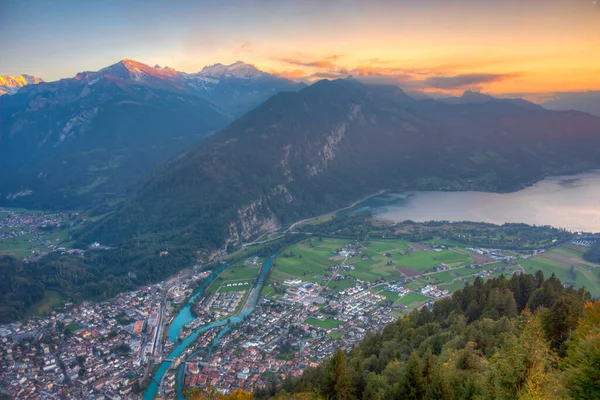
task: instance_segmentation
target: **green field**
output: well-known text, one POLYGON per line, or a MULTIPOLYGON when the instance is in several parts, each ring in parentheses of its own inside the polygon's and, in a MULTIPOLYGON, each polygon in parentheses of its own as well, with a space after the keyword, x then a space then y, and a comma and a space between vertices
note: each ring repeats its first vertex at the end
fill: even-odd
MULTIPOLYGON (((408 253, 411 244, 401 240, 373 240, 362 244, 362 256, 345 259, 336 255, 333 251, 355 242, 350 239, 325 238, 319 239, 315 237, 290 246, 281 252, 277 258, 270 276, 270 282, 274 282, 297 278, 302 280, 325 284, 316 275, 330 277, 332 273, 329 268, 345 263, 354 266, 354 270, 339 271, 339 274, 359 280, 371 282, 384 281, 396 281, 406 278, 396 268, 401 266, 429 274, 408 282, 404 285, 415 292, 429 284, 434 284, 452 292, 463 287, 466 282, 473 282, 481 269, 462 268, 470 265, 473 261, 469 252, 462 248, 449 249, 438 251, 417 249, 408 253), (433 273, 431 268, 443 263, 450 265, 452 269, 433 273), (386 258, 385 253, 390 253, 386 258)), ((582 255, 585 249, 561 246, 530 259, 516 259, 520 265, 508 266, 501 262, 497 262, 486 265, 483 269, 487 270, 502 269, 494 272, 494 276, 505 274, 508 278, 514 270, 523 268, 526 273, 534 273, 540 268, 548 277, 554 272, 563 282, 573 284, 577 287, 585 286, 595 297, 600 297, 600 266, 596 268, 583 260, 582 255), (571 264, 574 268, 575 278, 571 275, 571 264)), ((398 300, 398 296, 392 292, 382 291, 382 295, 391 300, 400 302, 410 307, 424 303, 428 299, 413 292, 407 299, 398 300)), ((340 291, 355 284, 352 280, 346 279, 339 281, 331 281, 328 286, 334 291, 340 291)), ((272 289, 266 295, 273 296, 272 289)))
POLYGON ((482 270, 466 268, 459 268, 461 269, 448 270, 442 271, 429 275, 431 279, 432 279, 436 282, 443 282, 450 283, 457 278, 472 275, 477 273, 482 270))
POLYGON ((312 226, 317 225, 330 221, 334 218, 335 218, 336 213, 331 213, 326 215, 319 217, 311 219, 310 220, 298 225, 299 228, 307 226, 312 226))
POLYGON ((416 251, 405 255, 397 254, 393 254, 392 258, 398 266, 406 266, 415 270, 424 272, 429 271, 435 266, 443 263, 453 266, 471 264, 471 257, 467 254, 460 253, 452 250, 444 250, 442 251, 416 251))
POLYGON ((520 265, 524 268, 525 272, 532 274, 539 270, 543 271, 545 276, 549 277, 553 272, 563 283, 572 284, 577 288, 584 287, 595 297, 600 297, 600 268, 595 268, 585 264, 580 264, 578 260, 583 260, 574 256, 568 257, 576 259, 572 262, 558 258, 554 258, 555 254, 560 257, 569 249, 560 248, 529 259, 524 259, 518 260, 520 265), (575 280, 571 274, 571 267, 573 267, 573 271, 575 275, 575 280))
POLYGON ((332 332, 328 335, 333 339, 339 339, 344 335, 340 332, 332 332))
POLYGON ((322 283, 322 281, 312 277, 315 275, 332 276, 328 269, 332 266, 337 265, 341 262, 333 259, 335 257, 334 250, 343 246, 348 243, 348 240, 340 239, 325 239, 321 241, 315 238, 306 240, 288 247, 279 254, 274 262, 275 268, 270 278, 281 281, 287 279, 299 278, 306 281, 310 281, 322 283))
POLYGON ((0 255, 9 255, 20 258, 25 257, 31 255, 31 250, 40 246, 34 246, 33 242, 29 242, 30 239, 34 238, 34 233, 30 233, 14 238, 10 239, 6 239, 0 240, 0 255))
POLYGON ((276 293, 272 285, 265 285, 262 290, 261 295, 269 299, 272 299, 276 293))
POLYGON ((332 319, 319 320, 319 319, 311 317, 306 320, 305 323, 310 324, 308 325, 319 327, 328 330, 328 329, 332 329, 338 326, 340 323, 339 321, 332 319))
POLYGON ((438 287, 443 290, 447 290, 453 293, 457 290, 462 289, 463 289, 467 281, 468 282, 472 283, 475 279, 475 277, 471 277, 469 278, 465 278, 464 277, 465 281, 461 280, 458 280, 452 283, 444 283, 438 284, 438 287))
POLYGON ((66 229, 62 229, 48 234, 46 236, 48 239, 52 244, 56 244, 61 243, 69 239, 69 231, 66 229))
POLYGON ((372 289, 372 292, 382 296, 386 297, 387 300, 390 300, 395 302, 399 300, 400 300, 400 296, 396 293, 388 290, 383 290, 379 291, 376 289, 372 289))
POLYGON ((52 290, 47 290, 46 295, 43 299, 34 304, 27 310, 26 315, 27 316, 37 315, 42 316, 47 315, 53 310, 58 307, 62 305, 64 298, 60 292, 52 290))
POLYGON ((328 287, 332 289, 333 291, 338 292, 339 292, 348 288, 356 286, 356 285, 355 281, 347 279, 343 279, 345 280, 334 280, 330 281, 328 287))
POLYGON ((404 286, 410 289, 415 291, 431 283, 431 282, 424 279, 417 279, 417 280, 406 283, 404 286))
POLYGON ((80 329, 81 329, 80 325, 75 322, 73 322, 68 325, 67 324, 67 329, 69 329, 69 331, 74 332, 80 329))
POLYGON ((383 241, 370 241, 366 247, 367 251, 363 251, 368 255, 382 255, 387 252, 391 253, 404 252, 408 250, 409 244, 405 242, 399 241, 383 241))
POLYGON ((290 246, 280 253, 275 262, 275 268, 271 275, 271 281, 279 281, 295 278, 320 283, 324 283, 314 275, 331 276, 330 267, 339 265, 343 262, 355 266, 354 270, 340 271, 341 274, 365 281, 374 282, 381 280, 392 281, 401 279, 403 275, 397 270, 397 266, 405 266, 416 270, 425 272, 438 265, 444 263, 454 266, 470 264, 471 260, 469 255, 450 250, 436 251, 415 251, 407 254, 410 244, 404 241, 378 240, 367 242, 361 249, 363 256, 345 259, 336 255, 333 251, 353 242, 348 239, 312 238, 290 246), (392 257, 384 257, 387 252, 392 257), (392 261, 394 265, 386 265, 392 261))
POLYGON ((414 309, 432 299, 419 293, 408 293, 408 294, 401 299, 400 299, 399 303, 401 303, 408 307, 410 309, 414 309))
MULTIPOLYGON (((32 255, 32 250, 47 252, 48 250, 46 244, 39 244, 34 241, 35 235, 34 233, 30 233, 10 239, 0 239, 0 255, 10 255, 19 258, 27 257, 32 255)), ((58 245, 59 244, 63 245, 69 238, 69 229, 61 229, 48 233, 44 233, 50 244, 58 245)))
POLYGON ((211 284, 207 290, 210 293, 215 293, 220 290, 224 292, 233 291, 240 291, 250 289, 251 285, 238 286, 234 287, 226 287, 221 285, 229 283, 244 282, 248 282, 252 283, 260 271, 261 267, 235 265, 224 270, 211 284))
POLYGON ((227 292, 240 291, 245 291, 251 288, 253 286, 249 285, 233 286, 227 287, 225 284, 218 289, 218 292, 223 292, 223 293, 227 292))

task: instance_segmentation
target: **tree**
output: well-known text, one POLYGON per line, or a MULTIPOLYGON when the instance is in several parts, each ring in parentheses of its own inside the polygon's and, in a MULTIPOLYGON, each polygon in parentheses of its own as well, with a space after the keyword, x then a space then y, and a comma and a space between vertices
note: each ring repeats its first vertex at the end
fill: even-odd
POLYGON ((543 271, 539 270, 535 273, 535 282, 536 288, 540 288, 544 282, 545 278, 544 277, 543 271))
POLYGON ((323 393, 328 399, 343 400, 348 400, 352 398, 351 384, 346 366, 346 355, 342 350, 338 349, 333 355, 328 364, 327 368, 323 393))
MULTIPOLYGON (((348 354, 337 352, 333 358, 316 368, 308 368, 299 379, 289 378, 280 388, 291 394, 309 394, 315 390, 325 399, 338 399, 349 393, 359 399, 500 399, 530 400, 574 397, 578 399, 600 399, 595 393, 600 393, 600 305, 584 304, 591 296, 584 290, 565 289, 555 275, 544 281, 537 289, 532 275, 523 277, 514 277, 509 281, 504 278, 494 278, 465 285, 464 290, 456 292, 452 297, 435 304, 432 311, 416 311, 386 326, 381 333, 369 333, 359 346, 355 346, 348 354), (564 341, 556 350, 552 347, 557 337, 564 341), (534 314, 527 308, 527 304, 535 304, 538 309, 534 314), (561 364, 562 348, 566 355, 561 364), (547 297, 552 292, 555 298, 547 297)), ((257 398, 262 400, 270 397, 258 393, 257 398)), ((278 391, 272 390, 271 397, 278 391)))
POLYGON ((189 400, 250 400, 253 398, 252 394, 240 389, 235 390, 228 395, 224 395, 211 386, 199 388, 197 387, 189 388, 185 391, 184 396, 189 400))
POLYGON ((225 397, 225 400, 250 400, 253 398, 252 394, 243 390, 239 389, 235 390, 231 393, 225 397))
POLYGON ((530 399, 537 399, 556 398, 562 389, 557 376, 557 372, 554 368, 557 358, 556 354, 552 351, 545 337, 541 317, 533 315, 526 310, 520 318, 513 333, 507 337, 497 352, 490 361, 490 383, 494 397, 498 399, 513 399, 517 398, 530 399))
POLYGON ((404 375, 399 383, 398 398, 410 400, 411 399, 421 399, 424 397, 425 389, 425 379, 423 378, 421 361, 416 351, 413 351, 404 367, 404 375))
POLYGON ((583 302, 579 299, 577 295, 566 293, 557 298, 549 313, 546 314, 546 328, 551 341, 552 347, 559 350, 560 354, 564 356, 564 348, 560 348, 564 342, 572 336, 573 331, 578 324, 580 318, 583 314, 583 302))
POLYGON ((449 393, 448 397, 453 399, 458 398, 463 398, 467 399, 476 398, 482 398, 486 392, 485 378, 487 371, 487 361, 483 356, 481 352, 476 349, 477 343, 468 341, 463 349, 453 352, 444 366, 445 378, 447 381, 449 393))
POLYGON ((584 305, 584 316, 574 334, 573 339, 568 345, 567 356, 565 360, 567 383, 568 388, 572 397, 576 399, 600 399, 600 302, 593 303, 589 302, 584 305))
POLYGON ((557 294, 553 284, 550 279, 543 282, 543 284, 539 288, 535 290, 528 302, 528 305, 531 310, 534 311, 542 307, 549 308, 553 305, 556 298, 557 298, 557 294))

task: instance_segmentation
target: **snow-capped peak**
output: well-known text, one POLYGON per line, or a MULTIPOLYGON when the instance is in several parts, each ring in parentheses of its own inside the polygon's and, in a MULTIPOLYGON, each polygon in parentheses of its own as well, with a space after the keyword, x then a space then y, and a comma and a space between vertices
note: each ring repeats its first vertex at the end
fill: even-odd
POLYGON ((220 63, 205 67, 198 73, 195 75, 205 77, 232 77, 240 79, 251 79, 267 75, 266 73, 259 70, 254 66, 240 61, 234 63, 229 65, 224 65, 220 63))
POLYGON ((17 92, 20 88, 26 85, 32 84, 36 84, 44 81, 39 78, 25 74, 18 76, 0 76, 0 95, 7 94, 13 94, 17 92))
POLYGON ((162 68, 158 67, 152 67, 137 61, 129 59, 124 59, 119 62, 102 69, 98 72, 114 76, 125 79, 130 79, 142 83, 148 83, 148 79, 166 79, 176 77, 179 73, 173 69, 168 67, 162 68))

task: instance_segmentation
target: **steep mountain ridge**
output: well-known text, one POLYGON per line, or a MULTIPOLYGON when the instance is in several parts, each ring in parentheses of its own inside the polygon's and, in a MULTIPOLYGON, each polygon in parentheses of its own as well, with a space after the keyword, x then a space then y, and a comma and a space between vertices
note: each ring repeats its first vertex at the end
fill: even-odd
POLYGON ((509 102, 490 102, 454 105, 432 100, 414 101, 397 87, 365 85, 351 79, 331 81, 320 81, 296 93, 280 93, 205 141, 202 146, 172 161, 148 178, 141 189, 113 214, 98 223, 80 238, 85 241, 95 240, 115 245, 140 237, 167 243, 172 241, 200 248, 218 248, 226 244, 238 244, 261 232, 313 215, 346 205, 359 198, 383 189, 396 188, 514 190, 549 173, 565 173, 600 165, 600 119, 581 113, 559 113, 525 107, 509 102))

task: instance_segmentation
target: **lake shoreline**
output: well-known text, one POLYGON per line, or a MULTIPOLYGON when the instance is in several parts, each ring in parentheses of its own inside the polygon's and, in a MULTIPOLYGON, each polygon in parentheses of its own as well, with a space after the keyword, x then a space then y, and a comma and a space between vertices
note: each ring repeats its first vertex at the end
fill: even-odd
POLYGON ((476 190, 414 190, 390 191, 361 204, 373 211, 374 219, 397 222, 411 220, 417 222, 442 221, 455 222, 471 221, 501 225, 505 223, 523 223, 531 225, 547 225, 573 232, 600 232, 600 169, 577 174, 548 176, 520 190, 508 192, 495 192, 476 190))

